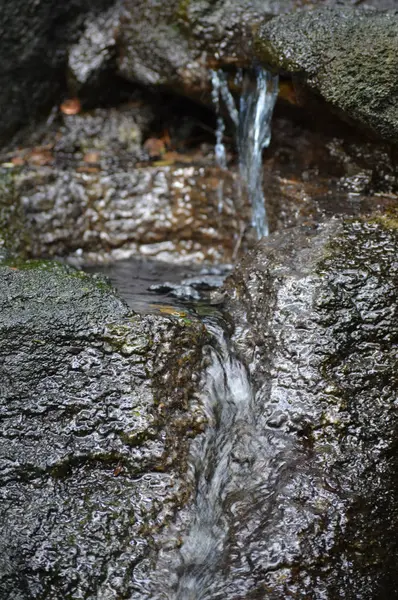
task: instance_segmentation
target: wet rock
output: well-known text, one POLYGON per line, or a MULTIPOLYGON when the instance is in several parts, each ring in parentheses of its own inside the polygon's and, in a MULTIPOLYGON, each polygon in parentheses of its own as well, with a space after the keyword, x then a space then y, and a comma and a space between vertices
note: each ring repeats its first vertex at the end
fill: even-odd
POLYGON ((321 123, 314 121, 314 115, 308 118, 305 109, 288 109, 279 107, 278 113, 273 120, 271 146, 264 152, 264 195, 266 199, 270 230, 275 231, 299 225, 311 225, 321 222, 324 217, 336 215, 357 216, 396 207, 398 203, 397 195, 398 183, 395 154, 387 145, 367 139, 323 111, 321 123))
POLYGON ((203 414, 191 397, 201 363, 201 348, 206 338, 202 325, 185 318, 176 311, 171 315, 136 315, 119 299, 105 281, 50 262, 9 261, 0 265, 0 364, 1 378, 0 475, 1 517, 0 596, 17 600, 76 597, 94 600, 98 598, 145 597, 145 577, 158 548, 161 531, 190 494, 188 480, 184 481, 188 442, 202 428, 203 414))
MULTIPOLYGON (((208 68, 217 64, 251 64, 253 58, 252 49, 253 30, 257 29, 259 21, 269 20, 276 15, 300 8, 310 9, 319 4, 319 0, 304 3, 300 0, 225 0, 217 2, 188 0, 176 0, 166 3, 155 0, 126 0, 111 11, 99 16, 96 21, 90 21, 83 37, 70 51, 69 64, 76 73, 76 79, 82 79, 97 68, 98 57, 109 58, 110 48, 116 56, 116 72, 124 78, 148 86, 166 86, 176 91, 203 101, 209 88, 208 68)), ((330 0, 325 4, 334 6, 337 0, 330 0)))
POLYGON ((77 262, 100 262, 106 260, 127 258, 133 255, 187 261, 229 262, 240 248, 244 231, 247 208, 240 199, 237 176, 214 168, 175 166, 171 167, 136 168, 128 172, 95 169, 88 172, 54 169, 50 167, 28 168, 4 172, 5 189, 0 202, 0 216, 3 230, 7 230, 13 248, 30 257, 69 256, 77 262), (220 191, 224 198, 221 214, 219 210, 220 191))
POLYGON ((54 151, 57 163, 61 162, 61 156, 65 161, 68 159, 75 162, 84 159, 86 163, 115 164, 119 163, 127 168, 143 158, 142 145, 144 135, 154 117, 153 111, 149 105, 141 104, 137 107, 132 104, 109 109, 97 109, 85 113, 64 117, 62 125, 56 133, 54 151))
POLYGON ((326 7, 309 12, 301 11, 285 16, 281 16, 262 26, 256 35, 255 53, 264 63, 296 77, 318 93, 342 114, 387 140, 396 142, 398 138, 398 85, 397 74, 398 12, 393 10, 385 12, 344 7, 334 9, 326 7))
POLYGON ((149 291, 167 295, 169 297, 186 301, 209 300, 210 296, 209 292, 216 290, 222 286, 229 270, 227 264, 223 274, 204 274, 180 280, 179 282, 173 282, 165 281, 161 283, 154 284, 149 287, 149 291))
POLYGON ((397 597, 396 550, 398 500, 396 492, 398 419, 396 410, 398 383, 396 375, 397 355, 398 273, 397 266, 398 234, 396 214, 371 220, 331 221, 316 230, 302 229, 276 234, 250 252, 226 283, 226 308, 234 327, 234 346, 250 372, 253 388, 253 425, 247 425, 234 452, 231 468, 231 495, 223 487, 224 531, 228 531, 222 566, 212 577, 212 590, 223 590, 223 598, 287 598, 372 600, 397 597))

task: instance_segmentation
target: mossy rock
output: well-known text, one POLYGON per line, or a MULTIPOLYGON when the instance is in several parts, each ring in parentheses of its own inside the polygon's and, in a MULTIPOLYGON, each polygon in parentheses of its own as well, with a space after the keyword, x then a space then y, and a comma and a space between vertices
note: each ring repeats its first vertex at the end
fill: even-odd
POLYGON ((398 139, 398 32, 398 10, 378 11, 362 8, 354 9, 345 6, 338 8, 318 8, 312 11, 300 11, 287 15, 283 15, 261 26, 255 37, 254 47, 256 56, 265 64, 284 73, 293 75, 317 92, 333 107, 348 118, 385 139, 396 143, 398 139))

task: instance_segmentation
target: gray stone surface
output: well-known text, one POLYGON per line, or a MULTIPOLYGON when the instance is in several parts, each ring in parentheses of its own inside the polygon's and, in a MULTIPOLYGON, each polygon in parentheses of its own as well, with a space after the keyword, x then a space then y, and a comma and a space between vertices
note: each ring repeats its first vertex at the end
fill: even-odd
POLYGON ((10 246, 30 257, 68 256, 76 262, 84 261, 93 263, 139 255, 161 259, 200 262, 204 260, 224 262, 230 261, 239 247, 248 217, 248 206, 239 197, 239 186, 236 175, 218 169, 193 166, 135 168, 128 172, 106 168, 97 172, 78 172, 72 169, 64 170, 48 167, 30 168, 3 173, 4 190, 0 197, 0 227, 7 232, 7 240, 10 246), (219 212, 220 192, 223 197, 223 210, 219 212))
POLYGON ((234 346, 249 371, 253 387, 253 422, 233 454, 244 482, 239 497, 223 497, 224 505, 234 507, 226 518, 230 534, 224 553, 223 567, 214 580, 227 598, 256 598, 264 594, 271 599, 288 598, 370 600, 395 597, 398 592, 396 571, 398 522, 396 485, 397 471, 397 349, 398 279, 397 262, 398 238, 396 217, 390 216, 372 220, 332 221, 317 230, 298 230, 276 234, 250 252, 226 283, 226 309, 234 329, 234 346))
POLYGON ((185 472, 189 440, 202 429, 203 415, 191 396, 201 367, 201 349, 206 337, 202 325, 191 321, 182 314, 141 316, 131 312, 104 281, 50 262, 5 261, 0 267, 0 539, 0 597, 5 600, 80 598, 88 600, 145 597, 145 576, 158 549, 161 532, 190 494, 190 484, 185 472))
POLYGON ((255 53, 264 63, 295 76, 306 83, 345 116, 373 131, 383 138, 396 142, 398 138, 398 54, 398 12, 393 10, 385 12, 344 7, 332 9, 327 7, 308 12, 301 11, 285 16, 281 16, 262 26, 256 36, 255 53))

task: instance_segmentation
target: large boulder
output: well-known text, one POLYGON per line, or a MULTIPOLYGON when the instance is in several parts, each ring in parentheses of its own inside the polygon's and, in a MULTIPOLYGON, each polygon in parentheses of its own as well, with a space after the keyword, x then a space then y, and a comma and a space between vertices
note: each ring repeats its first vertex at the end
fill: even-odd
POLYGON ((83 262, 90 264, 128 258, 135 255, 179 262, 227 262, 232 260, 241 246, 248 215, 248 204, 240 197, 238 177, 218 168, 181 165, 137 168, 127 172, 105 168, 101 170, 89 166, 90 173, 73 169, 64 170, 48 167, 19 168, 3 174, 3 190, 0 189, 0 225, 11 248, 29 257, 67 257, 75 264, 83 262), (222 196, 222 210, 218 210, 222 196))
POLYGON ((203 414, 191 397, 201 366, 201 348, 206 339, 203 326, 170 309, 168 314, 140 315, 133 313, 103 280, 51 262, 24 262, 7 260, 2 252, 4 261, 0 267, 0 410, 2 415, 0 429, 0 597, 18 600, 75 598, 98 599, 145 597, 144 583, 147 570, 157 551, 162 530, 190 495, 190 485, 185 473, 189 441, 203 426, 203 414))
POLYGON ((398 37, 398 14, 397 10, 381 11, 343 6, 339 8, 324 7, 309 11, 300 11, 278 17, 260 27, 254 43, 255 54, 264 64, 289 74, 304 82, 344 116, 374 132, 383 138, 394 142, 398 141, 398 59, 397 55, 398 37))
POLYGON ((398 229, 393 215, 372 220, 332 221, 314 231, 304 229, 281 233, 261 242, 241 263, 225 285, 226 307, 233 330, 234 347, 248 371, 252 384, 252 397, 239 380, 239 370, 233 370, 233 383, 218 414, 230 411, 231 426, 213 437, 224 449, 220 459, 230 475, 221 474, 214 466, 212 490, 218 489, 202 521, 193 525, 195 533, 188 563, 180 567, 181 580, 189 598, 188 590, 207 589, 208 597, 238 598, 285 598, 371 600, 398 597, 397 563, 398 553, 397 443, 398 435, 397 399, 398 229), (211 548, 199 542, 209 526, 222 533, 211 548))

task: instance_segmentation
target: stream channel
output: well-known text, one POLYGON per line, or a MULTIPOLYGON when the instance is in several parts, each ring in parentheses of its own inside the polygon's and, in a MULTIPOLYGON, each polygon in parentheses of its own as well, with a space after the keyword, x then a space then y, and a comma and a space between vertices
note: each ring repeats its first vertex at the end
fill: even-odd
MULTIPOLYGON (((250 563, 247 556, 230 556, 239 549, 231 539, 250 524, 242 521, 242 509, 249 519, 267 509, 267 503, 262 501, 266 482, 270 491, 274 482, 268 481, 270 472, 279 473, 268 454, 267 434, 260 425, 246 368, 235 356, 222 316, 210 294, 221 286, 232 266, 226 264, 213 267, 175 267, 153 261, 132 260, 92 270, 104 274, 134 310, 141 312, 192 312, 201 318, 212 340, 206 349, 207 363, 200 392, 208 423, 205 433, 192 444, 190 469, 196 483, 194 516, 181 547, 170 563, 170 556, 150 581, 143 581, 143 588, 151 590, 148 597, 169 600, 207 600, 226 597, 227 588, 232 584, 227 573, 232 562, 240 563, 233 575, 233 594, 243 592, 250 578, 250 563)), ((262 150, 269 145, 271 137, 271 118, 278 91, 278 79, 258 67, 251 76, 239 73, 242 92, 238 109, 229 90, 227 76, 222 72, 212 72, 213 100, 218 114, 215 153, 218 166, 227 169, 226 153, 223 143, 224 123, 220 108, 223 102, 236 129, 241 179, 252 204, 252 224, 260 238, 269 233, 262 186, 262 150)), ((279 563, 278 544, 271 544, 264 557, 271 569, 279 563)), ((222 211, 222 186, 218 210, 222 211)), ((258 530, 259 541, 264 534, 258 530)))
MULTIPOLYGON (((180 266, 150 260, 132 259, 105 266, 86 269, 106 276, 133 310, 138 312, 186 315, 201 319, 209 335, 210 342, 205 349, 205 367, 199 392, 199 400, 205 411, 207 423, 206 430, 191 445, 189 471, 195 484, 194 507, 183 528, 185 532, 180 547, 161 552, 156 568, 135 581, 136 594, 132 598, 151 600, 223 600, 246 597, 258 584, 252 556, 265 572, 280 571, 295 554, 295 540, 289 540, 289 531, 268 523, 274 495, 279 485, 286 484, 285 459, 293 450, 286 439, 264 425, 262 403, 257 407, 247 367, 236 356, 222 312, 218 308, 223 296, 218 292, 233 265, 200 266, 196 265, 180 266)), ((217 114, 215 159, 219 168, 227 170, 226 150, 223 143, 225 118, 229 118, 234 126, 239 159, 242 192, 248 195, 252 209, 252 225, 259 239, 268 234, 269 230, 263 190, 262 150, 270 144, 272 115, 278 91, 278 79, 261 68, 254 68, 251 73, 238 72, 234 82, 242 90, 238 104, 230 91, 228 74, 221 71, 212 71, 213 101, 217 114)), ((219 212, 223 211, 223 183, 219 182, 219 212)))
MULTIPOLYGON (((245 532, 254 514, 256 521, 260 512, 269 510, 261 498, 273 484, 268 475, 279 471, 267 456, 269 443, 254 404, 249 376, 245 367, 235 355, 222 314, 218 309, 217 290, 231 270, 231 265, 176 267, 154 261, 131 260, 90 270, 107 276, 133 310, 140 312, 184 313, 201 318, 210 336, 210 342, 205 349, 206 365, 199 394, 207 419, 206 432, 192 443, 190 465, 191 474, 196 483, 194 516, 179 550, 160 558, 159 567, 149 578, 137 583, 140 589, 138 598, 173 600, 213 600, 227 597, 227 589, 234 594, 242 592, 251 581, 250 562, 242 547, 242 556, 236 556, 237 547, 233 542, 233 537, 245 532), (233 571, 233 583, 230 579, 232 563, 242 563, 233 571), (242 514, 246 515, 248 522, 242 521, 242 514)), ((271 544, 264 557, 271 569, 279 563, 277 544, 271 544)), ((258 543, 264 536, 259 529, 257 533, 258 543)))

